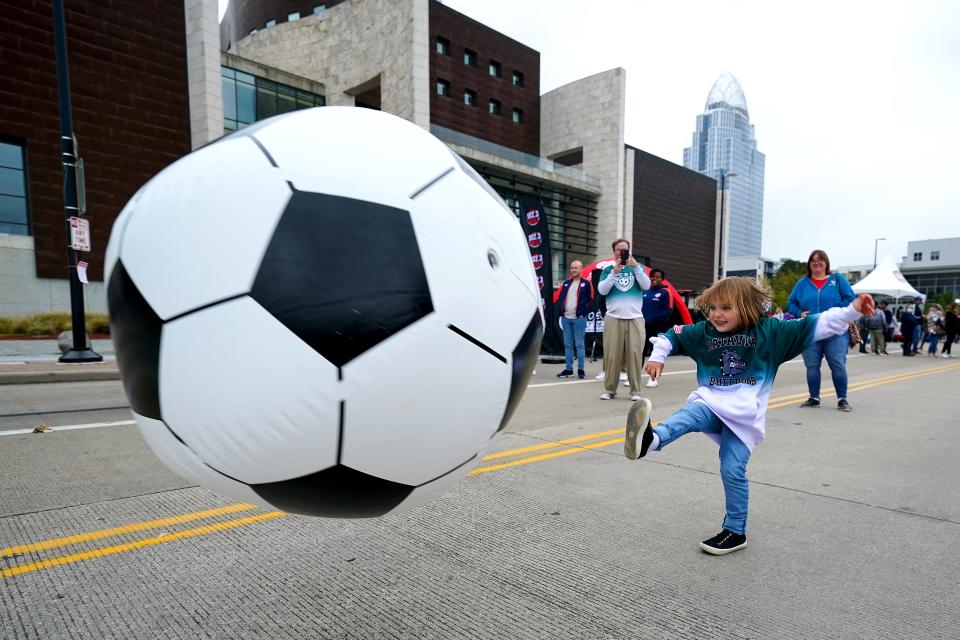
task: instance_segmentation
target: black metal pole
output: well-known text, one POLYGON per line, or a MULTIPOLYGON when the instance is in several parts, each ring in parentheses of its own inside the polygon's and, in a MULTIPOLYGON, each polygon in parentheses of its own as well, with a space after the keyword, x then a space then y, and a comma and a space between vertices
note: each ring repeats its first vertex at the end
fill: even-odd
POLYGON ((53 12, 61 136, 61 158, 64 175, 64 219, 67 236, 68 275, 70 288, 73 347, 59 358, 60 362, 91 362, 104 360, 101 355, 86 347, 85 314, 82 284, 77 273, 76 256, 70 242, 70 217, 79 215, 77 196, 76 155, 75 151, 71 108, 63 0, 53 0, 53 12))
POLYGON ((720 183, 721 191, 721 195, 719 224, 720 228, 719 239, 719 249, 718 253, 719 257, 717 268, 717 281, 723 277, 723 267, 725 258, 724 253, 724 229, 723 225, 724 219, 725 189, 725 179, 726 169, 722 169, 720 183))

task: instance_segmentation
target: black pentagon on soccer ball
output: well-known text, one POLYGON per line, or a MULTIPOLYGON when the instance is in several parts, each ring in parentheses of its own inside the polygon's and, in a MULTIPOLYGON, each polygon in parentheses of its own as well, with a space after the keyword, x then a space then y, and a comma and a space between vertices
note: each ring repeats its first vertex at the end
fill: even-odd
POLYGON ((122 262, 118 261, 111 274, 107 287, 107 299, 112 339, 123 384, 131 407, 135 413, 158 420, 162 420, 160 407, 158 377, 162 321, 142 295, 126 271, 122 262))
POLYGON ((370 202, 312 192, 294 191, 271 239, 249 295, 306 343, 338 368, 434 310, 409 211, 370 202))
POLYGON ((254 491, 272 505, 282 510, 303 515, 333 518, 360 518, 377 517, 385 514, 402 502, 412 491, 414 487, 378 478, 342 465, 338 465, 313 474, 284 481, 250 485, 254 491))

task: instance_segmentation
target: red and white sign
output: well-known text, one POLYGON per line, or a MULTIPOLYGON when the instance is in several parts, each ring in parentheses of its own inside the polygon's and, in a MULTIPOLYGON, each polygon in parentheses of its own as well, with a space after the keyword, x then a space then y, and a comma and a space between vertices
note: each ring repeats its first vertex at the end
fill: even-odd
POLYGON ((531 256, 531 257, 535 270, 539 270, 542 268, 544 260, 542 254, 538 253, 531 256))
POLYGON ((71 248, 77 251, 83 251, 87 252, 91 251, 89 222, 87 219, 78 217, 70 217, 70 234, 71 248))
POLYGON ((535 248, 539 247, 542 242, 541 232, 534 232, 529 234, 528 235, 528 243, 530 247, 535 248))
POLYGON ((538 209, 532 209, 528 211, 527 210, 526 215, 527 221, 530 226, 535 226, 539 223, 540 219, 540 213, 538 209))

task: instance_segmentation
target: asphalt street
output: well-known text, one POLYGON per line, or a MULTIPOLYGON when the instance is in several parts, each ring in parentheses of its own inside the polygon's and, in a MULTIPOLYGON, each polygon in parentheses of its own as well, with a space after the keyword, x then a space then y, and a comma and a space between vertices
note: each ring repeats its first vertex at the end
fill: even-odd
MULTIPOLYGON (((589 380, 556 380, 557 365, 540 365, 514 418, 473 474, 439 499, 410 513, 369 520, 325 520, 265 511, 221 498, 174 475, 155 459, 132 424, 119 381, 0 385, 0 639, 204 638, 778 638, 960 638, 960 439, 957 421, 960 360, 864 356, 850 352, 850 413, 838 412, 824 365, 824 407, 799 409, 807 393, 799 360, 783 365, 771 398, 766 438, 750 461, 751 506, 747 549, 717 558, 700 552, 696 543, 718 532, 724 512, 715 445, 694 433, 648 459, 631 463, 622 456, 622 426, 629 402, 626 389, 613 401, 601 401, 597 362, 588 364, 589 380), (40 421, 54 429, 45 433, 30 433, 40 421)), ((692 361, 673 357, 658 388, 644 391, 654 402, 654 421, 680 407, 694 383, 692 361)), ((427 397, 450 422, 457 412, 427 397)))

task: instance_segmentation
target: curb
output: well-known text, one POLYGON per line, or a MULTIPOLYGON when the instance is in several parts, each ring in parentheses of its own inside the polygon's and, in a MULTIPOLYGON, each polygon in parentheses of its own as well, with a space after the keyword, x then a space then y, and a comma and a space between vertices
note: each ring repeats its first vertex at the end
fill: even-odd
POLYGON ((58 371, 44 371, 4 372, 0 373, 0 385, 29 384, 41 383, 62 382, 100 381, 109 380, 120 380, 120 372, 114 368, 104 370, 58 371))

